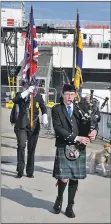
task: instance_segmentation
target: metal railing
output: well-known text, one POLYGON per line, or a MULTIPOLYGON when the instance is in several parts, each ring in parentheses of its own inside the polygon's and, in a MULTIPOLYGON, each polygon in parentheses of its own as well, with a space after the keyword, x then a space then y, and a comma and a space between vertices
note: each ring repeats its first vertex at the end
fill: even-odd
MULTIPOLYGON (((11 103, 9 106, 9 100, 10 102, 12 98, 11 96, 11 92, 10 94, 9 87, 7 86, 1 86, 1 103, 2 109, 1 107, 2 115, 2 119, 1 132, 4 133, 10 132, 11 134, 13 131, 13 127, 10 123, 10 113, 13 106, 11 103), (6 105, 7 103, 7 107, 6 105), (5 123, 4 121, 5 119, 5 123)), ((40 94, 41 94, 45 102, 47 108, 48 120, 48 126, 46 127, 45 128, 42 122, 42 116, 41 109, 39 115, 41 127, 40 136, 43 137, 48 137, 54 135, 54 131, 52 121, 51 113, 52 107, 51 109, 50 104, 51 103, 47 104, 47 99, 46 95, 45 88, 41 87, 38 88, 40 94)), ((53 102, 53 106, 56 102, 57 97, 57 93, 56 89, 52 88, 49 88, 48 97, 49 102, 53 102)), ((18 92, 16 91, 19 87, 19 91, 23 91, 23 87, 21 86, 17 87, 17 86, 12 87, 14 88, 15 92, 18 92)))
MULTIPOLYGON (((98 137, 109 142, 111 142, 111 113, 103 112, 101 112, 101 119, 99 123, 98 124, 99 126, 98 137)), ((5 104, 11 100, 11 94, 9 88, 9 86, 3 86, 2 84, 1 89, 1 103, 3 106, 2 111, 3 109, 3 113, 2 116, 4 116, 4 120, 6 118, 8 118, 7 124, 9 127, 9 118, 6 116, 9 116, 8 113, 10 114, 9 110, 7 111, 8 110, 4 108, 5 104)), ((48 94, 48 96, 49 101, 55 103, 56 105, 57 94, 57 90, 54 88, 49 88, 49 89, 48 93, 47 93, 46 92, 45 88, 41 87, 39 87, 39 91, 41 95, 42 94, 44 99, 45 99, 44 97, 48 94)), ((45 129, 43 130, 46 132, 46 136, 48 134, 54 135, 54 131, 52 121, 51 113, 52 107, 51 108, 50 104, 51 103, 47 104, 47 100, 44 102, 46 102, 48 117, 48 127, 45 129)), ((16 86, 14 86, 15 93, 16 91, 17 93, 18 87, 16 86)), ((23 91, 22 86, 19 86, 19 90, 19 91, 23 91)), ((41 124, 42 126, 42 116, 40 113, 40 118, 41 124)), ((4 126, 4 130, 5 128, 7 131, 7 126, 4 126)), ((2 124, 4 125, 4 123, 2 124)), ((10 130, 10 127, 9 128, 10 130)))
MULTIPOLYGON (((101 115, 101 121, 98 123, 99 127, 98 136, 99 138, 108 142, 111 142, 111 113, 106 113, 102 112, 101 115)), ((55 135, 55 134, 52 121, 51 112, 52 108, 47 108, 48 118, 48 123, 47 134, 55 135)))
POLYGON ((49 92, 49 89, 51 77, 53 68, 53 58, 52 55, 50 59, 49 66, 47 75, 46 84, 46 92, 49 92))
MULTIPOLYGON (((13 89, 12 96, 11 94, 9 86, 1 85, 1 102, 3 106, 4 104, 9 102, 13 97, 13 91, 14 93, 18 92, 22 92, 23 91, 23 87, 21 86, 11 86, 12 91, 13 89)), ((57 90, 54 88, 49 87, 48 90, 48 91, 43 87, 38 87, 38 91, 43 97, 45 101, 46 104, 47 102, 47 98, 49 102, 53 102, 56 103, 57 99, 57 90)))
POLYGON ((106 140, 110 142, 111 142, 111 113, 109 113, 101 112, 101 120, 98 124, 99 126, 98 137, 99 137, 104 140, 106 140))
MULTIPOLYGON (((67 47, 73 47, 73 43, 72 40, 62 41, 61 40, 59 41, 55 39, 54 41, 48 40, 50 41, 43 39, 45 40, 38 40, 38 45, 39 47, 43 46, 41 47, 46 46, 44 47, 48 46, 46 47, 50 46, 52 47, 56 46, 67 47)), ((107 42, 109 43, 104 43, 96 42, 96 41, 92 43, 91 44, 87 42, 83 42, 83 47, 86 48, 108 48, 106 49, 111 48, 111 43, 107 42)), ((18 43, 19 46, 24 46, 25 42, 25 39, 23 38, 19 38, 18 43)))
MULTIPOLYGON (((101 113, 101 121, 98 123, 99 127, 98 136, 99 138, 108 142, 111 142, 111 112, 110 114, 106 113, 101 113)), ((48 126, 46 127, 45 128, 43 124, 42 123, 42 116, 41 112, 39 116, 40 117, 41 129, 40 135, 41 137, 46 136, 46 137, 50 135, 53 135, 54 137, 55 133, 53 127, 52 118, 51 114, 52 108, 51 108, 47 106, 48 122, 48 126)), ((2 117, 1 132, 13 132, 13 128, 10 123, 10 112, 9 108, 8 110, 5 108, 3 106, 1 111, 2 111, 1 115, 2 117), (5 119, 5 123, 4 121, 5 119)))
MULTIPOLYGON (((55 28, 57 27, 74 28, 76 23, 76 20, 69 20, 53 19, 54 18, 50 19, 37 19, 35 18, 34 20, 36 25, 40 25, 42 26, 44 24, 50 25, 51 27, 51 25, 55 27, 55 28)), ((110 21, 99 21, 89 20, 91 21, 87 20, 82 20, 80 21, 81 27, 81 28, 87 25, 93 25, 91 24, 96 25, 96 24, 100 25, 109 25, 110 28, 110 21)))

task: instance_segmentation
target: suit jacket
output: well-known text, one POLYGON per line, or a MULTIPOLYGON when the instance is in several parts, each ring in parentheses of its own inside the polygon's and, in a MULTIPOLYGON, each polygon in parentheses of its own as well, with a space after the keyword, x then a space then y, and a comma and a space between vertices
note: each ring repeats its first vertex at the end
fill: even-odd
POLYGON ((56 105, 52 108, 52 117, 53 125, 55 132, 56 137, 56 141, 55 145, 58 146, 64 146, 68 144, 74 144, 74 141, 75 137, 79 135, 79 131, 80 121, 80 116, 78 112, 76 107, 74 105, 73 115, 72 113, 71 119, 67 111, 66 107, 62 101, 60 104, 56 105))
MULTIPOLYGON (((18 92, 13 100, 14 104, 18 104, 19 106, 19 113, 17 121, 16 119, 15 127, 16 129, 23 128, 29 128, 30 130, 30 98, 29 96, 27 101, 25 97, 25 99, 22 99, 21 94, 22 93, 18 92)), ((33 129, 37 129, 35 130, 39 132, 40 128, 39 115, 38 117, 39 113, 39 107, 40 107, 42 114, 42 115, 48 112, 47 111, 47 110, 42 97, 40 94, 37 94, 33 99, 33 129)))

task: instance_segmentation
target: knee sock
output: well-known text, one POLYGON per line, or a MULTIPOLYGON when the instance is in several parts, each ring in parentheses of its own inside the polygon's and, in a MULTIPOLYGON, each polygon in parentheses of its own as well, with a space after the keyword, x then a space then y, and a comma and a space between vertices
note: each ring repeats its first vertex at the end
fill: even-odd
POLYGON ((78 185, 78 180, 71 180, 70 178, 68 186, 68 205, 74 204, 74 200, 78 185))
POLYGON ((61 199, 63 198, 63 194, 67 184, 67 182, 65 183, 59 179, 58 182, 58 198, 61 199))

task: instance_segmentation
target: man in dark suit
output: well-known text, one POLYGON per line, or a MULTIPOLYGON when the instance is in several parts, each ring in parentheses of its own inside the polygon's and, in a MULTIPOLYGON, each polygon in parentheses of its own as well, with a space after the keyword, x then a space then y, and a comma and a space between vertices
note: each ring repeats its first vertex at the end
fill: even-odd
POLYGON ((16 112, 17 117, 16 120, 14 127, 14 131, 16 135, 17 139, 17 147, 18 145, 17 152, 17 173, 18 171, 17 177, 20 178, 23 176, 24 169, 25 165, 25 153, 26 141, 27 143, 27 149, 28 153, 27 158, 27 162, 26 169, 27 177, 35 177, 33 176, 34 170, 34 158, 35 150, 37 142, 40 129, 39 114, 39 109, 41 109, 43 121, 43 125, 48 123, 47 116, 47 110, 42 97, 41 95, 37 93, 37 88, 34 88, 34 86, 27 87, 27 85, 26 85, 23 92, 18 92, 13 100, 14 104, 18 109, 16 112), (30 94, 33 94, 33 128, 30 127, 30 94))
POLYGON ((56 214, 59 214, 61 210, 63 199, 63 194, 68 181, 69 179, 68 190, 68 204, 65 213, 68 217, 72 218, 76 217, 75 216, 73 209, 74 200, 75 196, 78 186, 78 179, 84 179, 86 176, 86 145, 91 142, 90 141, 90 140, 94 141, 96 134, 96 130, 93 130, 88 137, 88 134, 86 137, 82 136, 81 135, 80 131, 81 123, 81 118, 79 114, 78 110, 73 103, 76 95, 74 85, 65 84, 62 91, 62 96, 63 100, 60 104, 56 105, 52 108, 52 116, 54 131, 55 129, 56 141, 55 146, 57 147, 54 165, 53 176, 54 177, 59 181, 57 181, 58 187, 58 195, 55 202, 54 207, 53 207, 56 214), (66 155, 66 150, 65 152, 66 146, 78 145, 76 144, 79 144, 79 149, 75 150, 77 158, 73 160, 67 158, 66 155))

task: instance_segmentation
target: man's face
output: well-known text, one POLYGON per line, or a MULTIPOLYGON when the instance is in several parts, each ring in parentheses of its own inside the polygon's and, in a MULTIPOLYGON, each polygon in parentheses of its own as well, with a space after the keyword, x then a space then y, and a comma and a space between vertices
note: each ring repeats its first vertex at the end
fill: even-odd
POLYGON ((67 92, 69 91, 65 92, 62 94, 63 98, 65 104, 69 105, 73 102, 75 97, 76 97, 76 93, 74 92, 67 92))

